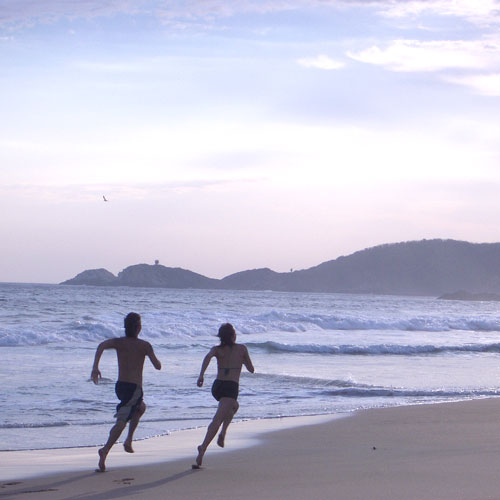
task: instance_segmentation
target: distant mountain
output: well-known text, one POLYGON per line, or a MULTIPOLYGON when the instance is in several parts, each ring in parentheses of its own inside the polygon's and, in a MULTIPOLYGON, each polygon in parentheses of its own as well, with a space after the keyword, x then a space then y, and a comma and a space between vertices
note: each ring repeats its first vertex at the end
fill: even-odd
POLYGON ((291 273, 279 273, 267 268, 263 268, 261 269, 249 270, 236 273, 223 278, 219 283, 219 288, 227 289, 252 290, 281 290, 285 291, 289 289, 289 277, 291 273))
POLYGON ((179 288, 200 288, 204 289, 217 287, 218 281, 182 268, 172 268, 157 264, 157 265, 138 264, 126 268, 118 274, 117 280, 117 284, 127 286, 179 288))
POLYGON ((86 270, 80 273, 73 278, 66 281, 61 284, 73 285, 77 285, 81 284, 98 286, 115 285, 118 279, 110 272, 102 268, 98 269, 86 270))
POLYGON ((128 267, 115 276, 103 269, 83 272, 62 284, 75 284, 180 288, 199 288, 255 290, 362 293, 406 295, 425 295, 438 296, 464 290, 470 294, 500 293, 500 243, 490 243, 476 244, 462 241, 434 239, 381 245, 356 252, 348 256, 343 256, 308 269, 285 273, 279 273, 267 268, 244 271, 230 275, 220 280, 212 279, 187 270, 156 265, 141 264, 128 267))
POLYGON ((456 292, 441 295, 438 299, 449 300, 454 300, 477 301, 500 301, 500 294, 494 293, 473 293, 461 290, 456 292))
POLYGON ((191 271, 178 268, 172 268, 157 264, 155 265, 139 264, 127 267, 116 276, 104 269, 88 270, 81 273, 75 277, 62 283, 64 285, 130 286, 143 287, 184 288, 217 288, 218 280, 211 279, 191 271))
POLYGON ((439 295, 465 289, 470 292, 500 292, 500 243, 486 244, 476 244, 460 241, 435 239, 382 245, 357 252, 351 255, 327 262, 307 270, 298 272, 297 280, 300 280, 300 287, 315 291, 327 291, 408 295, 439 295))

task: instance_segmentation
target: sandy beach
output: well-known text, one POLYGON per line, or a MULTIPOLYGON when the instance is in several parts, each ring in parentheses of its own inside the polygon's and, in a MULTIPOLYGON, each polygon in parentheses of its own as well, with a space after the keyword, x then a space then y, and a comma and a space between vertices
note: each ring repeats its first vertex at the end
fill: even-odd
POLYGON ((414 406, 363 411, 346 418, 312 417, 239 422, 230 429, 225 450, 212 444, 205 457, 203 470, 191 470, 195 449, 206 429, 182 431, 166 436, 137 442, 135 455, 126 454, 118 444, 109 455, 107 473, 96 473, 97 448, 85 448, 1 453, 0 498, 63 499, 164 498, 173 499, 301 499, 451 499, 483 500, 500 498, 500 399, 486 399, 466 402, 414 406))

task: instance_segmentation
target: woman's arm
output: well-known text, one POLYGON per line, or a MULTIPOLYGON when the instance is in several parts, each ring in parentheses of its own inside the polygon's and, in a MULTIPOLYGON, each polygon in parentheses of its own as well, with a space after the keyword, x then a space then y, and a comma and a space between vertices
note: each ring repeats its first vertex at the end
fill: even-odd
POLYGON ((214 346, 204 358, 202 364, 199 377, 198 378, 197 383, 198 387, 202 387, 203 386, 204 378, 204 374, 210 363, 211 359, 215 356, 216 349, 214 346))
POLYGON ((248 371, 253 374, 255 370, 249 355, 248 350, 246 347, 247 346, 242 346, 244 349, 243 359, 243 363, 248 371))

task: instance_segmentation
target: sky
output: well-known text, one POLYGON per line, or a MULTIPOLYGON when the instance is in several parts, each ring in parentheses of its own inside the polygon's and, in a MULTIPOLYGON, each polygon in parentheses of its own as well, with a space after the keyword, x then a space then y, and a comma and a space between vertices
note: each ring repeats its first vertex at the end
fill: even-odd
POLYGON ((475 242, 500 242, 500 0, 42 0, 0 0, 0 282, 60 283, 86 269, 105 268, 115 274, 131 264, 159 262, 165 266, 185 268, 218 279, 241 270, 268 267, 279 272, 308 268, 377 244, 444 237, 475 242))

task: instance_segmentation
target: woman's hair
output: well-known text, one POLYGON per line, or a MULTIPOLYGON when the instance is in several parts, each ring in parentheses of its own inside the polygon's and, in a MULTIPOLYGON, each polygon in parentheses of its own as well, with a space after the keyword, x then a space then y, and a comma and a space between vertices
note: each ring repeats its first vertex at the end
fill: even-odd
POLYGON ((221 325, 218 331, 218 335, 217 335, 220 339, 220 346, 231 346, 235 344, 235 337, 236 333, 233 325, 229 323, 226 323, 221 325))
POLYGON ((139 314, 132 312, 125 317, 124 321, 125 333, 127 337, 137 337, 138 333, 137 329, 141 322, 141 318, 139 314))

